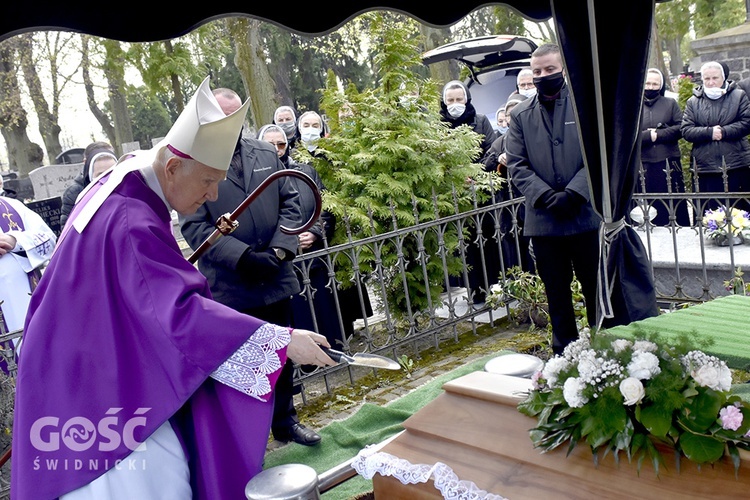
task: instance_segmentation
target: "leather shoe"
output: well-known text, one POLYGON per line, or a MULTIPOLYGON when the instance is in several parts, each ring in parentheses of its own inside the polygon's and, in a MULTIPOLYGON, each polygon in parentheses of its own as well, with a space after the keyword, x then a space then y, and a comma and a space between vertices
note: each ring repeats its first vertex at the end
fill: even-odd
POLYGON ((274 433, 275 439, 285 442, 293 441, 299 444, 307 446, 312 446, 318 444, 321 440, 321 436, 316 432, 307 428, 300 423, 295 423, 294 425, 278 433, 274 433))

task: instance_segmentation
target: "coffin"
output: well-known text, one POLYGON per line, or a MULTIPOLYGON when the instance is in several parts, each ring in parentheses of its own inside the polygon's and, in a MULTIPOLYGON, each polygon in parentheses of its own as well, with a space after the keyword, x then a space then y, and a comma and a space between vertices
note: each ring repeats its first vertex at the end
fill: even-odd
MULTIPOLYGON (((629 463, 622 453, 618 464, 611 454, 599 457, 598 466, 594 464, 590 449, 584 443, 566 457, 567 446, 543 454, 533 447, 528 431, 537 421, 517 411, 516 406, 523 392, 530 388, 531 380, 484 372, 474 372, 445 384, 443 393, 404 422, 405 431, 380 451, 415 464, 435 465, 438 461, 448 465, 460 480, 471 481, 481 490, 513 500, 604 498, 609 499, 655 499, 750 498, 750 455, 745 454, 737 476, 730 461, 700 467, 683 458, 677 471, 673 453, 668 449, 661 450, 667 466, 657 476, 650 461, 643 462, 639 473, 635 462, 629 463)), ((405 484, 390 475, 376 474, 373 478, 374 495, 377 500, 415 500, 444 498, 433 482, 405 484)))

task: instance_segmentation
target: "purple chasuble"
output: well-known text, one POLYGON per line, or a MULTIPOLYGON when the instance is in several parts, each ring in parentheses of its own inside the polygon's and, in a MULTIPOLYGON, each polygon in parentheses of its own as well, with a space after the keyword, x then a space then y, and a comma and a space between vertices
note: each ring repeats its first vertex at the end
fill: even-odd
MULTIPOLYGON (((273 406, 269 392, 263 402, 208 377, 265 323, 213 301, 205 277, 184 258, 171 232, 171 217, 163 201, 147 186, 139 172, 131 172, 102 205, 81 235, 70 223, 106 178, 91 188, 74 209, 63 236, 30 302, 19 365, 14 417, 11 489, 14 500, 57 498, 92 481, 132 453, 136 467, 146 467, 132 451, 168 419, 183 443, 190 467, 194 498, 228 499, 244 497, 244 485, 261 470, 273 406)), ((269 356, 279 357, 281 367, 286 359, 286 346, 269 346, 269 356)), ((280 370, 267 376, 272 388, 280 370)))

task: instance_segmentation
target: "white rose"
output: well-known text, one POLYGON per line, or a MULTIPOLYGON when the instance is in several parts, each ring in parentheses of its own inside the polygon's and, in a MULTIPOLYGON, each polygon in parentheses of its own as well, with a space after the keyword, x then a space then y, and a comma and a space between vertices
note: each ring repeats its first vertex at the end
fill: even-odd
POLYGON ((620 382, 619 389, 624 398, 624 405, 629 406, 640 403, 645 395, 645 390, 642 383, 638 378, 633 377, 629 377, 624 379, 620 382))

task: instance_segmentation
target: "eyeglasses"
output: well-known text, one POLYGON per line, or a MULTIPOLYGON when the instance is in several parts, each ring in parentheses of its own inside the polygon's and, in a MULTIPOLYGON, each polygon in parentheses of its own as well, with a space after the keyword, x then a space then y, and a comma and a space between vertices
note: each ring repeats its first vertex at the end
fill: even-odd
POLYGON ((276 147, 278 149, 284 149, 286 148, 288 143, 286 142, 273 142, 269 141, 269 143, 276 147))
POLYGON ((528 82, 530 83, 519 83, 518 86, 521 89, 529 89, 534 87, 534 83, 532 82, 528 82))

